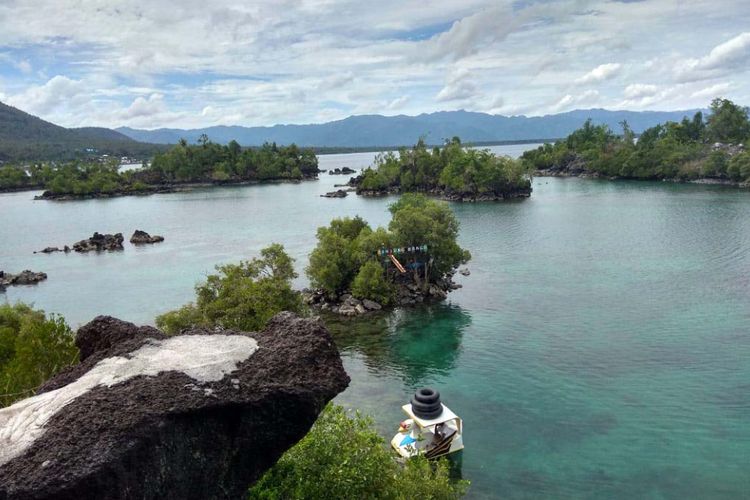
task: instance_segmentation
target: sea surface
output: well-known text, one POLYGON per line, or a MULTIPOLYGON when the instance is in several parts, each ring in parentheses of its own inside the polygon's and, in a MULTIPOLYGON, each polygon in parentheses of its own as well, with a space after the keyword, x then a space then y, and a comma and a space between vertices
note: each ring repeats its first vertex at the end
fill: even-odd
MULTIPOLYGON (((534 178, 532 198, 521 201, 451 205, 461 223, 460 243, 471 251, 470 276, 456 276, 463 286, 443 304, 382 314, 365 320, 330 322, 352 383, 336 402, 372 414, 384 438, 390 439, 403 415, 400 409, 415 389, 426 385, 439 389, 445 403, 465 420, 465 449, 454 461, 454 472, 472 481, 471 498, 747 498, 750 494, 750 192, 730 188, 666 183, 534 178)), ((304 268, 315 241, 315 229, 335 217, 361 215, 374 226, 388 224, 387 206, 396 198, 364 199, 353 194, 341 200, 319 197, 349 177, 322 174, 320 180, 291 184, 215 188, 172 194, 70 202, 33 201, 33 192, 0 195, 0 269, 16 272, 26 268, 47 272, 50 279, 36 286, 9 288, 0 301, 24 301, 65 316, 72 326, 80 325, 103 313, 138 323, 153 323, 155 316, 193 299, 193 286, 220 264, 253 257, 270 242, 281 242, 296 259, 299 287, 305 286, 304 268), (128 238, 136 228, 165 236, 165 243, 102 254, 33 254, 47 246, 63 246, 98 232, 121 232, 128 238)), ((374 153, 320 156, 321 168, 367 167, 374 153)), ((494 151, 516 156, 530 145, 493 147, 494 151)))

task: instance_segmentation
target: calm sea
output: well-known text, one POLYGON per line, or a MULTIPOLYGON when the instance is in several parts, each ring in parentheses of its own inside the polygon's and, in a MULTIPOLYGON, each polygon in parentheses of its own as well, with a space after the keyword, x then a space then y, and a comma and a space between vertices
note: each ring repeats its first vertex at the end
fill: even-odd
MULTIPOLYGON (((444 402, 465 419, 465 451, 456 459, 455 472, 472 481, 472 498, 738 498, 750 495, 750 192, 718 187, 659 183, 536 178, 531 199, 504 203, 452 204, 461 224, 461 244, 472 252, 469 277, 457 276, 464 286, 442 305, 389 313, 363 321, 330 322, 353 383, 336 401, 372 414, 383 436, 390 439, 402 417, 400 407, 415 389, 426 384, 441 390, 444 402)), ((28 268, 47 272, 50 279, 37 286, 9 288, 0 300, 30 302, 47 311, 63 314, 74 327, 105 313, 138 323, 152 323, 156 315, 190 301, 194 287, 215 265, 252 257, 270 242, 281 242, 297 260, 298 286, 306 285, 303 271, 315 242, 315 229, 335 217, 361 215, 374 226, 387 224, 389 199, 326 199, 318 196, 348 178, 323 174, 320 180, 294 184, 217 188, 174 194, 72 202, 33 201, 33 192, 0 195, 0 269, 13 272, 28 268), (165 236, 165 243, 107 254, 33 254, 33 250, 73 243, 98 231, 131 234, 136 228, 165 236)), ((372 161, 372 153, 320 156, 321 168, 364 167, 372 161)), ((530 145, 494 147, 495 152, 517 155, 530 145)))

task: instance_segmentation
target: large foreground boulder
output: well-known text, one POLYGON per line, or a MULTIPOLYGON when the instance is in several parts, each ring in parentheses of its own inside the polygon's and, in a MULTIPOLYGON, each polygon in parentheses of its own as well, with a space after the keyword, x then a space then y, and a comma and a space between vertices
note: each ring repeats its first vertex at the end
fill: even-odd
POLYGON ((231 331, 192 330, 171 338, 150 327, 140 327, 109 317, 99 317, 79 330, 77 340, 83 361, 45 383, 39 394, 0 410, 0 499, 175 498, 242 498, 252 483, 308 431, 325 404, 348 385, 348 379, 331 336, 319 320, 300 318, 290 313, 282 313, 273 318, 265 330, 250 334, 231 331))

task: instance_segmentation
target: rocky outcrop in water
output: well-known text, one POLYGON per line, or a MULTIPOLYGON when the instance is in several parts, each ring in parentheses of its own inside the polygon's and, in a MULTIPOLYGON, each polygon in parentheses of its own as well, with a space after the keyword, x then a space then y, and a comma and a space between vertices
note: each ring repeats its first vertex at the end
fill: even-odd
POLYGON ((48 381, 35 396, 0 410, 0 499, 163 498, 244 498, 247 488, 289 448, 306 434, 326 403, 345 388, 349 381, 329 332, 319 320, 300 318, 290 313, 282 313, 273 318, 262 332, 248 333, 195 329, 170 338, 152 327, 140 327, 109 317, 99 317, 78 331, 76 342, 81 351, 81 362, 48 381))
POLYGON ((4 290, 7 286, 18 285, 29 285, 36 284, 47 279, 47 274, 42 272, 36 272, 28 270, 24 270, 18 274, 13 274, 2 271, 0 271, 0 290, 4 290))
POLYGON ((406 192, 416 192, 448 201, 461 202, 473 202, 498 201, 512 199, 526 198, 530 197, 532 190, 531 185, 510 187, 494 192, 462 192, 440 187, 421 187, 411 190, 404 190, 398 185, 394 185, 377 189, 367 189, 360 187, 364 178, 362 174, 355 177, 351 177, 348 183, 351 186, 355 187, 356 194, 365 197, 379 197, 400 194, 406 192))
MULTIPOLYGON (((401 279, 395 283, 395 297, 393 303, 389 306, 398 307, 403 307, 444 300, 451 291, 459 289, 463 286, 452 281, 452 274, 448 274, 443 278, 429 284, 417 284, 407 278, 401 279)), ((383 310, 384 306, 377 302, 366 299, 358 299, 349 292, 333 297, 329 296, 321 290, 303 290, 303 300, 315 310, 337 314, 341 316, 353 317, 383 310)))
POLYGON ((157 235, 152 236, 148 233, 144 231, 136 229, 129 241, 133 244, 151 244, 160 242, 164 241, 164 237, 157 235))
POLYGON ((347 196, 348 195, 347 191, 340 189, 338 189, 338 190, 330 192, 325 193, 327 194, 320 195, 321 197, 332 198, 343 198, 347 196))
POLYGON ((123 250, 123 244, 124 238, 122 233, 110 234, 102 234, 95 232, 92 237, 78 242, 73 245, 73 250, 77 252, 102 251, 112 251, 123 250))
POLYGON ((39 252, 35 251, 34 253, 43 253, 48 254, 52 253, 61 252, 69 253, 71 250, 69 246, 65 245, 62 250, 58 247, 47 247, 40 251, 39 252))
POLYGON ((337 168, 329 170, 329 175, 350 175, 356 173, 356 171, 348 167, 344 167, 340 168, 337 168))

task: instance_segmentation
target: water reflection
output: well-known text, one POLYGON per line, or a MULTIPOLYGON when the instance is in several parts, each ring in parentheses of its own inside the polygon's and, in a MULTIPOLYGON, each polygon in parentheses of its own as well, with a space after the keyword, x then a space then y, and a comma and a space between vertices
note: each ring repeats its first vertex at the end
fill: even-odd
POLYGON ((458 306, 446 304, 435 304, 407 310, 400 309, 390 312, 355 320, 347 321, 328 317, 326 321, 336 340, 338 347, 342 352, 353 351, 364 355, 366 366, 374 371, 394 371, 402 378, 406 386, 415 387, 436 375, 445 375, 454 369, 461 347, 463 332, 471 323, 471 316, 464 310, 458 306))

